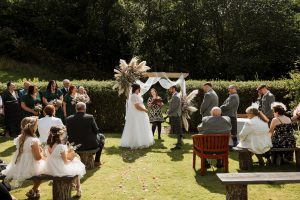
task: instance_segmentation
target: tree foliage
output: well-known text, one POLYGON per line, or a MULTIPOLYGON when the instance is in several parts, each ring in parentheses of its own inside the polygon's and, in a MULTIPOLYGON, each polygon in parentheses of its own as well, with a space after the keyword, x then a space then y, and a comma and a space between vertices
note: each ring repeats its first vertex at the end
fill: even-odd
POLYGON ((234 79, 279 78, 286 75, 295 67, 294 63, 299 60, 300 42, 300 4, 298 0, 136 0, 6 0, 0 0, 0 55, 10 57, 27 62, 33 62, 53 65, 58 69, 67 72, 75 71, 79 79, 82 71, 92 71, 83 75, 87 78, 96 78, 106 71, 112 77, 113 69, 121 58, 129 60, 134 54, 147 61, 154 71, 184 71, 191 72, 191 77, 197 79, 234 79))

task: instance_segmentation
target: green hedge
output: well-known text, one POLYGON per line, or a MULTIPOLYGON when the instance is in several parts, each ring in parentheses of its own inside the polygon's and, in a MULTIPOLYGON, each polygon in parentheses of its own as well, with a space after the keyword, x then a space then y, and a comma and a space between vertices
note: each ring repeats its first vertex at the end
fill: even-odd
MULTIPOLYGON (((73 84, 83 86, 87 89, 92 102, 88 107, 88 112, 94 115, 101 131, 108 132, 119 132, 123 129, 125 117, 125 105, 126 99, 122 96, 118 96, 117 92, 112 90, 113 81, 86 81, 83 80, 79 81, 72 81, 73 84)), ((239 113, 244 113, 246 108, 257 98, 257 93, 256 89, 259 84, 264 83, 268 85, 271 91, 275 95, 276 101, 282 102, 287 105, 292 101, 293 96, 288 97, 290 93, 291 84, 298 84, 299 81, 281 80, 279 81, 258 81, 240 82, 218 81, 212 81, 215 90, 219 96, 221 105, 228 95, 227 88, 230 84, 235 84, 239 87, 238 91, 240 98, 240 102, 239 113)), ((205 81, 195 81, 191 80, 187 82, 187 89, 188 93, 195 89, 199 89, 199 94, 194 101, 195 106, 199 108, 201 104, 203 96, 202 85, 205 81)), ((202 120, 198 111, 192 115, 191 128, 195 129, 200 122, 202 120)), ((157 86, 159 94, 162 97, 167 104, 167 92, 158 85, 157 86)), ((38 82, 37 84, 41 91, 45 90, 47 83, 45 82, 38 82)), ((6 88, 5 84, 0 84, 0 92, 6 88)), ((22 82, 16 84, 18 89, 22 87, 22 82)), ((149 94, 145 94, 144 101, 146 101, 149 94)))

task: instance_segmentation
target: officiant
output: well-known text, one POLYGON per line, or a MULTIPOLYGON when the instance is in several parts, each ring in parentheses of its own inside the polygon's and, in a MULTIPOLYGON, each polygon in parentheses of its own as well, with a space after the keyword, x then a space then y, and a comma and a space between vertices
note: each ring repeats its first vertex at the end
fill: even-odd
POLYGON ((161 108, 164 105, 162 99, 158 94, 155 88, 152 88, 150 92, 151 92, 151 96, 149 97, 147 102, 149 113, 149 117, 151 124, 152 122, 152 127, 153 137, 157 126, 158 132, 158 138, 160 141, 161 137, 161 123, 164 121, 161 108))

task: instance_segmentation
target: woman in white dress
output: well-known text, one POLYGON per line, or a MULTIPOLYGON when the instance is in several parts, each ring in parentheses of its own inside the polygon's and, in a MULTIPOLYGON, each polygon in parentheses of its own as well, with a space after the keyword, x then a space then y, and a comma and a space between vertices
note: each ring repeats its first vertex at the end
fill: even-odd
POLYGON ((132 93, 128 100, 125 125, 122 136, 120 146, 123 147, 128 147, 132 149, 142 148, 146 148, 154 144, 153 134, 152 133, 149 118, 147 112, 149 111, 145 107, 143 103, 143 99, 140 94, 140 86, 137 84, 132 84, 132 93))
MULTIPOLYGON (((250 119, 245 123, 243 128, 239 134, 240 141, 237 147, 244 148, 246 148, 257 156, 260 165, 264 165, 264 161, 262 157, 262 156, 272 148, 272 143, 270 135, 269 137, 269 132, 268 123, 269 119, 260 111, 256 108, 252 107, 248 107, 246 110, 247 117, 250 119)), ((264 156, 268 159, 268 163, 270 163, 269 157, 270 156, 266 155, 264 156)))
MULTIPOLYGON (((44 172, 45 162, 41 152, 40 145, 39 147, 40 142, 38 138, 37 138, 35 134, 37 129, 37 117, 25 117, 21 122, 21 133, 14 141, 17 149, 13 156, 12 160, 7 167, 2 173, 6 176, 6 181, 15 181, 21 183, 25 180, 34 176, 40 175, 44 172)), ((36 198, 40 197, 39 187, 42 181, 38 180, 33 180, 33 188, 25 195, 31 198, 36 198)))
POLYGON ((61 143, 65 137, 63 128, 58 126, 56 128, 55 126, 50 128, 50 133, 47 142, 48 148, 47 155, 47 159, 45 173, 49 175, 60 177, 67 176, 74 176, 78 175, 76 182, 76 187, 77 193, 76 195, 80 197, 82 192, 80 182, 80 178, 86 173, 85 166, 81 161, 77 159, 74 150, 68 150, 67 145, 61 143))

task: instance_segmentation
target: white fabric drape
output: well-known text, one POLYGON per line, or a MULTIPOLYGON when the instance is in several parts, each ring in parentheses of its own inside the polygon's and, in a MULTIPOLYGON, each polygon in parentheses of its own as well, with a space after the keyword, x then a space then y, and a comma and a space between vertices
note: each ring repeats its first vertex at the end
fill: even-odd
POLYGON ((165 77, 149 77, 147 81, 144 83, 139 80, 138 80, 135 82, 141 86, 141 95, 143 95, 150 89, 152 85, 156 84, 158 81, 162 87, 166 89, 167 89, 174 85, 178 85, 181 87, 181 91, 183 96, 186 96, 186 85, 184 77, 184 75, 182 74, 177 81, 174 82, 169 79, 166 75, 165 73, 164 76, 165 77))

